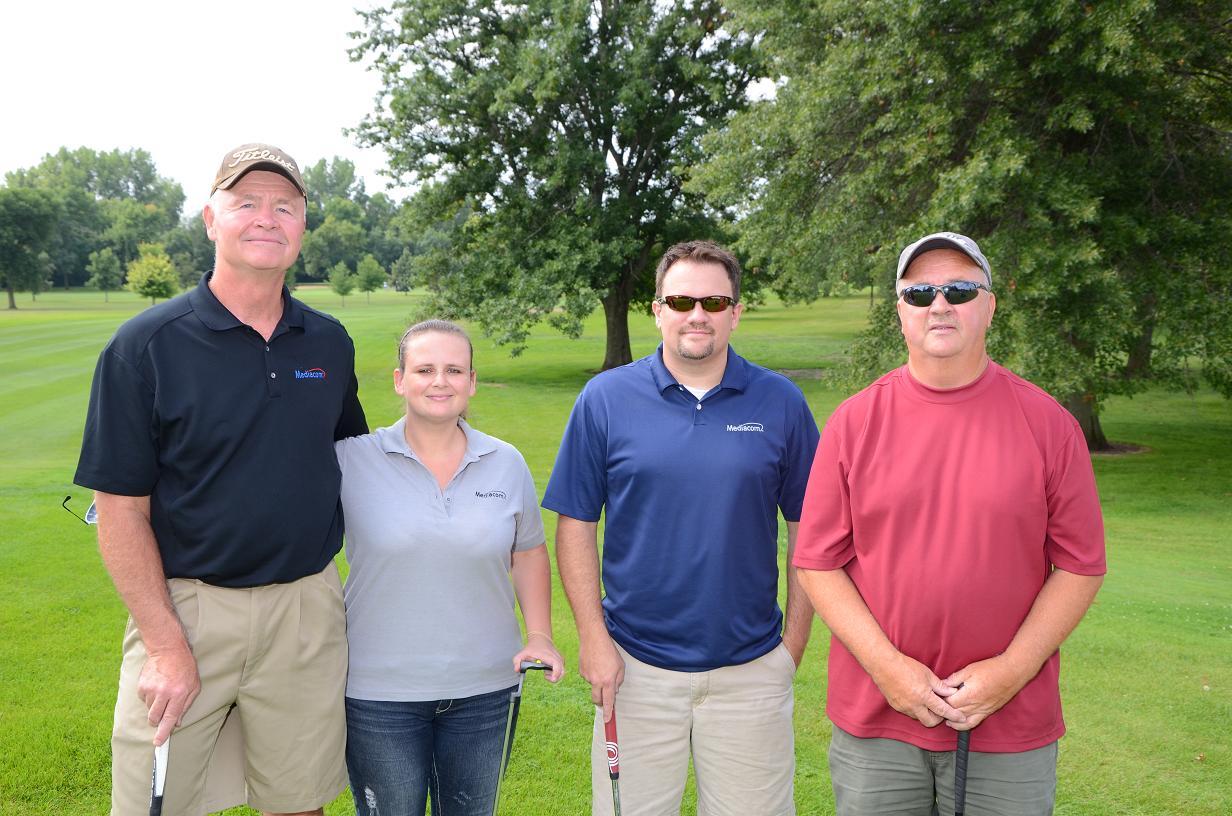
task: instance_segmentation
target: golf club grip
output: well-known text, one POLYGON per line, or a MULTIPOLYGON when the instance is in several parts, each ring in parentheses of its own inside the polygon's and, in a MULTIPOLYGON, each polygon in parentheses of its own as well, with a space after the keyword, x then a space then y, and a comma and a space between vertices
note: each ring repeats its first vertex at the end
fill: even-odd
POLYGON ((520 663, 519 672, 524 674, 526 672, 530 670, 550 671, 553 667, 548 664, 536 661, 529 660, 525 660, 520 663))
POLYGON ((609 767, 609 775, 612 780, 618 780, 620 771, 619 762, 620 757, 617 733, 617 724, 615 711, 613 710, 611 718, 604 724, 605 732, 607 760, 609 767))
POLYGON ((955 775, 954 790, 955 816, 963 816, 965 809, 965 802, 968 760, 969 754, 970 731, 959 731, 955 758, 955 775))
POLYGON ((149 816, 161 816, 163 808, 163 797, 170 742, 170 736, 163 743, 154 749, 149 816))

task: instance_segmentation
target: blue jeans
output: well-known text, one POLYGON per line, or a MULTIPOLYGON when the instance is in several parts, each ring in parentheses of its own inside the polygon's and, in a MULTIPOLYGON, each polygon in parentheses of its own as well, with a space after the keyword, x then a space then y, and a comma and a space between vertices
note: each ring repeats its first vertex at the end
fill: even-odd
POLYGON ((347 743, 346 754, 350 782, 358 816, 424 816, 427 799, 431 792, 432 816, 490 816, 497 791, 501 754, 512 688, 461 699, 407 702, 373 701, 346 698, 347 743))

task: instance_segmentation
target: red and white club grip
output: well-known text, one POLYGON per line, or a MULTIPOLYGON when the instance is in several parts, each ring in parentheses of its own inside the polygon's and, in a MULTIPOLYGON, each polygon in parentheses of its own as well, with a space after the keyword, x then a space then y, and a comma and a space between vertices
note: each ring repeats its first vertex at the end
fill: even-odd
POLYGON ((610 779, 618 779, 620 770, 619 763, 620 758, 618 745, 616 716, 614 711, 611 719, 605 723, 606 750, 610 779))

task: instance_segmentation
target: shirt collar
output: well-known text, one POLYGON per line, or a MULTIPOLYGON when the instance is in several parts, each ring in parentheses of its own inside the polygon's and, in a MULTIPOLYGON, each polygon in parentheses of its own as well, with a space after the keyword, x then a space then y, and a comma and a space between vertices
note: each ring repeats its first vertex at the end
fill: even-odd
MULTIPOLYGON (((205 326, 215 331, 225 331, 245 325, 229 311, 217 298, 208 285, 212 275, 212 270, 203 275, 197 287, 187 294, 194 311, 205 326)), ((279 325, 302 328, 304 324, 304 316, 303 307, 291 297, 285 284, 282 290, 283 314, 279 325)))
MULTIPOLYGON (((741 393, 746 389, 748 381, 747 362, 735 352, 733 348, 729 345, 727 349, 727 357, 723 376, 719 385, 719 389, 730 389, 741 393)), ((663 346, 661 342, 655 352, 651 357, 651 373, 657 388, 660 392, 680 384, 667 368, 663 360, 663 346)))
MULTIPOLYGON (((392 425, 378 429, 375 433, 379 445, 386 454, 395 453, 408 458, 416 459, 406 440, 405 433, 406 416, 402 416, 392 425)), ((492 437, 471 427, 465 420, 459 418, 458 423, 466 438, 467 445, 463 459, 464 463, 476 461, 482 456, 494 452, 497 447, 492 437)))

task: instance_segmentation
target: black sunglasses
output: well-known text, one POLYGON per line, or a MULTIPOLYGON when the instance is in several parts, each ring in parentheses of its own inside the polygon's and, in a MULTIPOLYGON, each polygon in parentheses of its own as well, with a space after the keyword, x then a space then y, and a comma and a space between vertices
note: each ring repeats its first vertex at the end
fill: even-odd
POLYGON ((717 313, 723 311, 735 303, 734 299, 728 296, 716 295, 698 298, 680 295, 667 295, 656 300, 661 304, 665 304, 671 309, 678 312, 691 312, 699 301, 706 312, 717 313))
POLYGON ((988 287, 983 284, 971 281, 958 281, 940 286, 925 284, 919 284, 906 287, 899 293, 902 300, 909 305, 917 307, 927 307, 933 303, 939 291, 943 296, 948 304, 955 305, 970 302, 976 298, 980 290, 992 292, 988 287))

